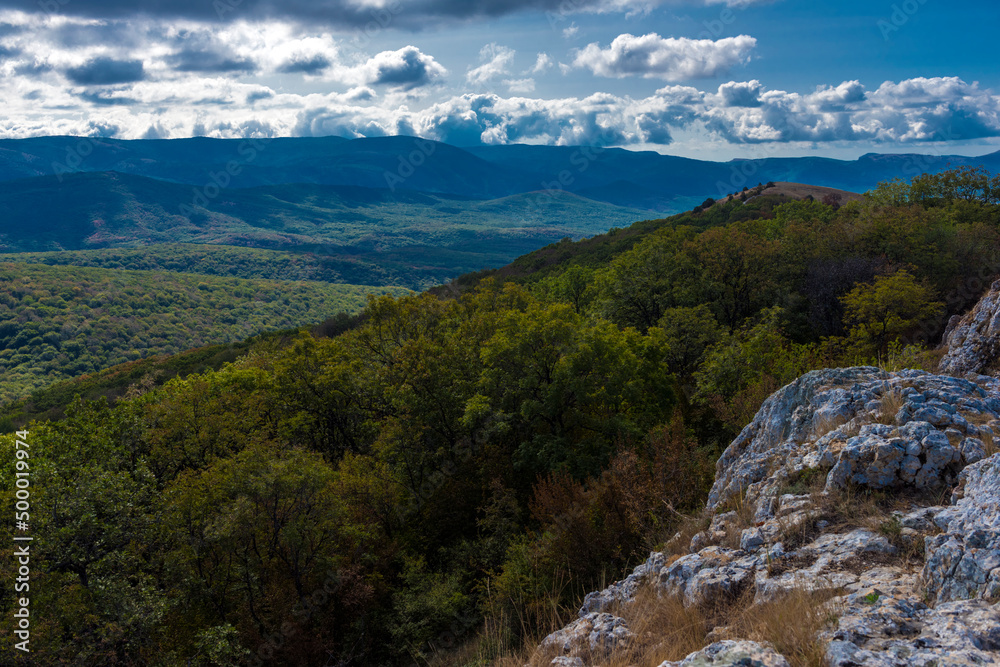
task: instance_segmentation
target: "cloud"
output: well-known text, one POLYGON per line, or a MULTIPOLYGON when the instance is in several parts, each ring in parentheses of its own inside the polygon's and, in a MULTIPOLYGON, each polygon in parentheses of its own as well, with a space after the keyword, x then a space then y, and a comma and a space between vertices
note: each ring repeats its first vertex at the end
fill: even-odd
POLYGON ((360 84, 383 85, 396 90, 407 91, 436 83, 447 75, 447 70, 431 56, 423 53, 415 46, 410 45, 394 51, 383 51, 359 66, 352 68, 347 68, 339 75, 343 80, 354 81, 360 84))
POLYGON ((886 82, 870 93, 857 81, 822 87, 811 93, 801 94, 778 90, 766 91, 755 81, 739 84, 723 84, 716 95, 706 95, 701 105, 694 105, 706 127, 731 143, 866 141, 892 143, 981 139, 1000 135, 1000 96, 955 77, 914 78, 897 83, 886 82), (729 104, 737 90, 754 91, 757 100, 754 106, 729 104))
POLYGON ((536 74, 541 74, 554 66, 554 63, 550 56, 546 53, 543 52, 538 54, 534 66, 529 70, 525 71, 525 73, 536 74))
POLYGON ((533 92, 535 89, 536 83, 533 78, 525 78, 521 79, 508 79, 503 82, 508 88, 509 92, 523 94, 533 92))
POLYGON ((761 106, 760 96, 762 89, 760 82, 756 80, 748 82, 731 82, 721 85, 718 91, 725 107, 741 107, 750 108, 761 106))
POLYGON ((505 46, 499 46, 495 43, 490 43, 482 48, 479 55, 481 64, 477 67, 470 69, 466 75, 466 81, 473 85, 484 85, 493 79, 507 75, 515 55, 515 51, 505 46))
POLYGON ((220 73, 234 72, 251 73, 257 70, 257 64, 252 59, 240 57, 215 50, 184 49, 167 57, 166 62, 175 70, 181 72, 197 72, 220 73))
POLYGON ((725 73, 734 66, 748 61, 757 41, 753 38, 745 35, 717 40, 680 38, 664 38, 654 32, 640 37, 625 33, 616 37, 608 48, 604 49, 594 42, 578 52, 573 62, 574 67, 590 69, 595 75, 619 78, 638 75, 647 78, 659 78, 672 81, 714 77, 725 73))
POLYGON ((145 76, 143 63, 138 60, 117 60, 107 57, 97 57, 79 66, 68 68, 64 73, 74 84, 87 86, 96 85, 109 85, 131 83, 143 80, 145 76))
MULTIPOLYGON (((489 19, 523 12, 545 12, 558 17, 584 12, 619 12, 629 14, 647 12, 660 5, 677 4, 677 0, 460 0, 284 0, 176 0, 95 0, 67 2, 51 0, 59 15, 104 19, 118 19, 143 16, 158 19, 182 19, 214 23, 247 20, 287 20, 302 24, 358 28, 374 23, 381 26, 407 29, 430 26, 443 20, 489 19)), ((696 6, 722 3, 742 7, 758 3, 762 0, 678 0, 696 6)), ((0 9, 25 10, 24 0, 0 0, 0 9)))
MULTIPOLYGON (((884 83, 870 90, 856 80, 799 91, 772 90, 759 80, 725 82, 710 89, 672 83, 643 98, 603 93, 554 99, 536 98, 531 76, 503 76, 493 81, 508 92, 454 94, 413 108, 399 102, 400 92, 428 85, 444 76, 444 68, 414 46, 392 52, 385 52, 351 67, 334 63, 325 76, 351 85, 345 92, 286 92, 224 76, 178 75, 136 63, 130 77, 144 71, 144 79, 115 85, 95 82, 120 81, 123 60, 88 58, 70 68, 56 57, 55 73, 75 68, 80 88, 73 89, 54 74, 0 77, 0 92, 7 103, 0 137, 106 133, 121 138, 138 138, 151 132, 159 136, 275 136, 336 134, 351 137, 412 134, 462 145, 497 143, 669 145, 680 135, 719 145, 859 143, 868 151, 872 144, 919 145, 924 142, 980 140, 1000 136, 1000 95, 956 77, 918 78, 884 83)), ((262 51, 262 70, 277 61, 262 51)))
POLYGON ((309 55, 300 54, 294 56, 280 64, 277 68, 278 72, 287 74, 292 73, 299 73, 311 75, 317 74, 330 67, 333 63, 326 55, 319 53, 309 55))
POLYGON ((579 27, 575 22, 562 30, 562 34, 565 39, 571 39, 575 37, 579 32, 579 27))

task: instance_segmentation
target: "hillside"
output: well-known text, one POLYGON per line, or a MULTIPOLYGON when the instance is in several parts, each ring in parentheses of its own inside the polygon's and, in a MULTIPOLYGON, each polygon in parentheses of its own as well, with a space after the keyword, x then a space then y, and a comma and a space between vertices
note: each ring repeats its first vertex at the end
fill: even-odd
POLYGON ((258 333, 320 322, 341 312, 356 312, 365 305, 367 294, 404 294, 404 289, 338 285, 318 282, 257 280, 154 272, 4 263, 0 265, 0 373, 0 401, 8 402, 59 380, 97 371, 118 363, 166 353, 177 353, 204 345, 240 341, 258 333))
MULTIPOLYGON (((46 490, 32 507, 33 577, 37 606, 47 609, 32 647, 37 661, 157 665, 274 662, 292 666, 337 661, 379 665, 447 665, 604 664, 602 637, 651 658, 678 660, 692 652, 777 651, 794 667, 816 664, 815 629, 838 627, 841 656, 900 649, 946 661, 954 642, 996 625, 988 602, 955 598, 987 596, 993 539, 975 518, 989 502, 986 460, 1000 403, 994 379, 933 376, 945 323, 973 307, 997 265, 1000 231, 996 178, 977 171, 957 171, 884 186, 842 206, 770 195, 708 207, 581 242, 559 242, 567 256, 521 274, 480 276, 444 299, 428 293, 373 299, 359 318, 272 339, 223 364, 227 349, 175 362, 176 378, 157 383, 169 360, 125 366, 35 396, 34 414, 65 415, 57 421, 28 423, 33 487, 46 490), (785 597, 790 582, 823 581, 827 574, 849 590, 844 608, 819 608, 841 589, 785 597), (900 615, 913 633, 853 632, 873 611, 900 615), (623 578, 646 560, 670 595, 661 599, 623 578), (805 652, 791 653, 762 623, 775 618, 805 652), (952 510, 941 507, 957 479, 973 500, 952 510), (63 405, 73 391, 116 399, 63 405), (969 577, 949 571, 946 563, 969 556, 969 577), (757 581, 776 604, 753 607, 757 581), (570 625, 536 656, 539 640, 570 625), (654 641, 674 626, 685 640, 654 641), (639 592, 637 607, 617 597, 615 592, 639 592), (582 650, 570 641, 581 634, 597 639, 582 650), (918 571, 927 573, 924 592, 914 588, 918 571), (931 599, 957 607, 917 608, 931 599), (734 637, 757 645, 712 644, 734 637)), ((974 340, 975 355, 951 355, 985 370, 995 367, 989 310, 983 305, 948 340, 974 340)), ((0 479, 0 502, 14 502, 15 437, 0 438, 8 470, 0 479)), ((30 265, 41 274, 77 268, 30 265)), ((10 597, 0 599, 0 614, 14 613, 10 597)), ((236 280, 188 275, 191 281, 236 280)), ((141 308, 155 298, 136 293, 141 308)))
POLYGON ((462 273, 502 265, 524 253, 564 237, 580 238, 605 231, 609 226, 630 223, 645 216, 643 211, 598 203, 566 192, 525 193, 492 200, 340 186, 284 185, 222 190, 214 199, 200 198, 192 187, 112 172, 98 172, 0 183, 0 248, 7 252, 76 250, 184 243, 253 247, 312 254, 301 262, 320 265, 319 275, 337 275, 340 282, 406 285, 416 287, 439 284, 462 273))

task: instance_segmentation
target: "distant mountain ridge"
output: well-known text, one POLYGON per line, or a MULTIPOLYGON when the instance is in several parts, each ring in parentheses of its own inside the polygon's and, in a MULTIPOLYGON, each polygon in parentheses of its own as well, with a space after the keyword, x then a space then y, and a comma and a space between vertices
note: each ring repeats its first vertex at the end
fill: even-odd
POLYGON ((977 157, 907 154, 867 154, 854 161, 815 157, 742 160, 715 162, 615 148, 518 145, 481 146, 461 148, 412 136, 353 139, 334 137, 315 138, 127 140, 68 137, 46 137, 0 141, 0 182, 55 174, 64 177, 71 172, 117 172, 206 188, 239 188, 300 183, 397 190, 402 189, 488 200, 533 191, 558 189, 614 205, 670 213, 688 210, 707 196, 718 197, 759 182, 790 181, 859 192, 872 188, 881 181, 963 166, 981 166, 1000 172, 1000 152, 977 157))
POLYGON ((490 199, 412 191, 304 183, 211 189, 116 172, 96 172, 44 176, 0 183, 0 260, 4 253, 65 251, 145 247, 160 244, 200 244, 206 246, 255 248, 316 254, 341 283, 403 285, 417 289, 439 284, 457 275, 507 263, 521 255, 561 239, 587 237, 652 216, 646 211, 590 200, 568 192, 522 193, 490 199))

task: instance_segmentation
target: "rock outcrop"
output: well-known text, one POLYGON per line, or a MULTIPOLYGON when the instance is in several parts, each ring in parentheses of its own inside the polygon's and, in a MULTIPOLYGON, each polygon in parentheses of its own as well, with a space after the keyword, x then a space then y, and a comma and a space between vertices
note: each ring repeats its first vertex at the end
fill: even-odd
MULTIPOLYGON (((736 603, 752 607, 779 603, 793 594, 814 596, 824 621, 813 636, 828 665, 917 665, 1000 664, 1000 458, 993 439, 1000 436, 1000 380, 985 376, 953 377, 912 370, 893 373, 862 367, 811 372, 775 393, 720 458, 708 503, 709 525, 676 554, 654 553, 627 578, 587 597, 576 622, 545 639, 543 646, 558 664, 602 665, 610 654, 643 641, 655 649, 657 632, 669 637, 671 628, 639 627, 650 602, 640 611, 639 592, 646 588, 655 600, 672 600, 684 608, 714 610, 736 603), (871 492, 881 492, 881 505, 871 499, 871 492)), ((707 647, 669 665, 787 665, 790 658, 760 636, 739 636, 740 630, 721 626, 706 636, 707 647)))
POLYGON ((997 362, 1000 357, 1000 280, 997 280, 982 298, 973 310, 968 313, 956 323, 950 323, 946 333, 945 344, 948 350, 939 367, 940 372, 956 375, 971 373, 984 373, 996 369, 997 362))

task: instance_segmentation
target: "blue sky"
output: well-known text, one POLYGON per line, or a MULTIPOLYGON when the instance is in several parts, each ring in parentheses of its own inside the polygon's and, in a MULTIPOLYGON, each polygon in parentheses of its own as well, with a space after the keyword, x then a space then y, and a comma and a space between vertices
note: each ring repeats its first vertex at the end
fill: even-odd
POLYGON ((993 34, 1000 11, 994 2, 735 0, 186 0, 167 3, 151 0, 0 0, 0 90, 6 105, 0 116, 0 138, 61 134, 138 138, 342 135, 350 137, 413 134, 464 145, 490 143, 607 144, 708 159, 800 155, 854 158, 866 152, 985 153, 1000 149, 1000 77, 993 34))

